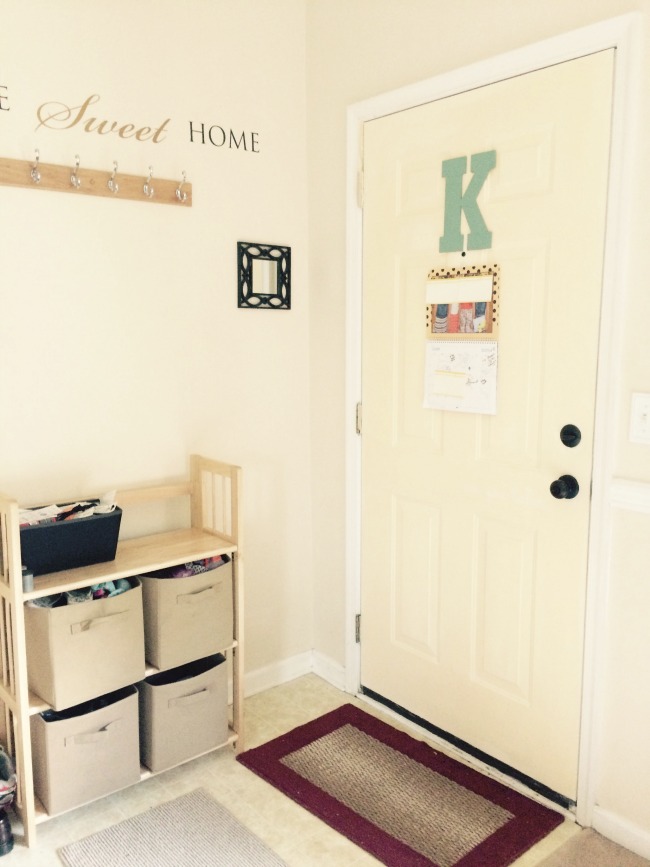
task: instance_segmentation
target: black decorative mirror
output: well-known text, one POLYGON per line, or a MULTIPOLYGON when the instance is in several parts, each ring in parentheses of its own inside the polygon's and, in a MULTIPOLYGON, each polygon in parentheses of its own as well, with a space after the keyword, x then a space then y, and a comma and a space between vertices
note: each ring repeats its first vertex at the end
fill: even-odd
POLYGON ((238 242, 237 248, 238 270, 238 307, 243 308, 272 309, 291 309, 291 248, 283 246, 245 242, 238 242))

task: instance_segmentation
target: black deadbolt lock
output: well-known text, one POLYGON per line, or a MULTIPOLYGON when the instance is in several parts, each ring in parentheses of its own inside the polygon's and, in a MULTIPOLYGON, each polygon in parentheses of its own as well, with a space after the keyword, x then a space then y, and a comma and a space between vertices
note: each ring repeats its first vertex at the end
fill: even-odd
POLYGON ((581 442, 581 432, 579 428, 572 424, 567 424, 560 430, 560 439, 565 446, 569 448, 574 448, 581 442))

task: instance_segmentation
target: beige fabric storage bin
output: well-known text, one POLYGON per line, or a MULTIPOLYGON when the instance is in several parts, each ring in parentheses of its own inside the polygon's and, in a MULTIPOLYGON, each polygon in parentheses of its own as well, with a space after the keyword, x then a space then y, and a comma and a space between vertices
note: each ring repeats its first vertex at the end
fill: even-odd
POLYGON ((161 670, 173 668, 224 650, 233 643, 232 562, 228 562, 218 568, 189 577, 177 578, 167 578, 140 576, 143 589, 145 641, 145 655, 148 663, 161 670))
POLYGON ((69 708, 97 696, 109 693, 142 680, 145 674, 143 613, 142 608, 142 589, 137 579, 130 579, 131 589, 114 596, 51 608, 25 606, 25 619, 29 688, 56 710, 69 708))
POLYGON ((169 768, 226 743, 228 738, 227 669, 225 657, 219 654, 149 677, 138 685, 140 708, 140 745, 141 761, 154 772, 169 768))
POLYGON ((47 711, 46 716, 65 717, 46 721, 41 714, 31 717, 31 732, 35 791, 49 814, 63 812, 138 782, 140 778, 137 689, 131 686, 112 694, 68 710, 61 715, 47 711), (88 705, 98 709, 86 710, 88 705))

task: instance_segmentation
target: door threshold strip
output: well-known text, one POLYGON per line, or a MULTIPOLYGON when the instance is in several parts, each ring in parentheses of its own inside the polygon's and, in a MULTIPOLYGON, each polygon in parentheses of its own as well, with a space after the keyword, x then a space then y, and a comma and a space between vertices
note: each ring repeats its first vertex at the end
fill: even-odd
POLYGON ((575 801, 555 791, 544 784, 510 766, 411 712, 367 687, 361 686, 359 690, 361 694, 386 707, 426 731, 449 743, 461 751, 524 785, 532 791, 567 810, 575 808, 575 801))

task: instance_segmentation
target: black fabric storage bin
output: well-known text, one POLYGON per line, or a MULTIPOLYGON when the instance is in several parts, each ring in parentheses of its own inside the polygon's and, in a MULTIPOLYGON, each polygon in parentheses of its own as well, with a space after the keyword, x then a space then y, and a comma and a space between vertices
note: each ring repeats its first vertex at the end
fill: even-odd
POLYGON ((35 575, 75 568, 115 559, 122 511, 118 506, 111 513, 94 515, 69 520, 22 527, 20 531, 22 565, 26 567, 35 575))

